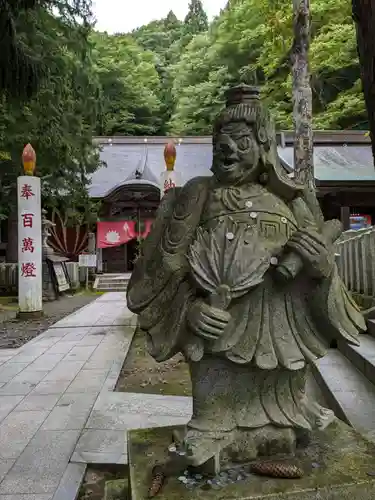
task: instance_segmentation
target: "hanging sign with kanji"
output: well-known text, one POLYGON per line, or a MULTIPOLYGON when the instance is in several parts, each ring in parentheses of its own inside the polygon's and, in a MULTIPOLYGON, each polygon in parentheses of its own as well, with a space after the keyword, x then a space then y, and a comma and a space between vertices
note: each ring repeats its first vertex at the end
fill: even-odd
POLYGON ((19 307, 21 312, 33 312, 42 310, 42 248, 41 225, 41 211, 40 178, 32 176, 22 176, 17 179, 18 197, 18 238, 19 286, 19 307))
POLYGON ((179 173, 175 171, 171 171, 167 170, 161 174, 161 184, 160 188, 161 194, 161 198, 165 195, 167 191, 173 188, 181 186, 181 181, 179 173))

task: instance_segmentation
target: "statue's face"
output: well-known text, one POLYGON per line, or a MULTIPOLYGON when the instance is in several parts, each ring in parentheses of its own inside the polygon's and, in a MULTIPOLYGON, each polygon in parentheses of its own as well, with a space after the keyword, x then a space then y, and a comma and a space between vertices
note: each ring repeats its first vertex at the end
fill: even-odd
POLYGON ((237 183, 245 180, 249 181, 254 179, 259 173, 259 167, 260 149, 253 128, 245 122, 232 122, 222 127, 218 134, 214 138, 212 171, 217 179, 222 182, 229 183, 237 183))

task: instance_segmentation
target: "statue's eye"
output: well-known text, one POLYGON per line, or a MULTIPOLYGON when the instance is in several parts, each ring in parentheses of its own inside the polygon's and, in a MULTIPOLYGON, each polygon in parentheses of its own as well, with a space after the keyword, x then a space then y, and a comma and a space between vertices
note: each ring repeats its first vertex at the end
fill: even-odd
POLYGON ((238 149, 244 151, 249 149, 251 145, 251 142, 249 137, 248 136, 244 136, 240 138, 236 141, 236 142, 238 149))

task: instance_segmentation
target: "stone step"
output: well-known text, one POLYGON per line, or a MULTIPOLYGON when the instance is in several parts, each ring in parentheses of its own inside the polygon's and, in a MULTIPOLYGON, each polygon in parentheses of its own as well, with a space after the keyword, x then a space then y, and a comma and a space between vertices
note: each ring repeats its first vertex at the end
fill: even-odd
POLYGON ((355 346, 342 342, 337 345, 339 349, 351 362, 358 370, 362 372, 369 381, 375 384, 375 338, 369 335, 360 335, 360 346, 355 346))
POLYGON ((129 281, 129 278, 125 277, 114 277, 109 276, 105 277, 99 277, 99 280, 105 282, 109 281, 124 282, 124 281, 127 282, 129 281))
POLYGON ((125 288, 128 284, 128 282, 122 282, 110 281, 102 282, 104 281, 99 281, 97 285, 100 286, 125 286, 125 288))
POLYGON ((110 281, 102 282, 104 281, 99 281, 97 284, 98 287, 103 286, 115 286, 126 287, 128 286, 128 282, 120 282, 110 281))
POLYGON ((335 412, 336 416, 353 427, 360 432, 370 437, 375 433, 375 386, 337 349, 329 349, 326 356, 313 364, 313 373, 318 384, 330 408, 335 412))
POLYGON ((122 282, 112 281, 108 281, 102 282, 104 281, 99 280, 97 284, 99 286, 127 286, 128 284, 128 282, 122 282))
POLYGON ((127 289, 127 287, 113 286, 100 286, 96 288, 97 291, 110 292, 114 291, 119 292, 125 292, 127 289))

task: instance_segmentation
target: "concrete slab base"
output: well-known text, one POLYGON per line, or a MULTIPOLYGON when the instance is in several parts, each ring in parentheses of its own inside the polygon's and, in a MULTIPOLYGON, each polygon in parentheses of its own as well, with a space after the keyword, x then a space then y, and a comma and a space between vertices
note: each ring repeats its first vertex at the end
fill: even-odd
POLYGON ((27 311, 29 312, 23 311, 18 311, 17 314, 16 318, 22 321, 26 321, 43 317, 44 315, 43 309, 39 311, 27 311))
MULTIPOLYGON (((158 500, 196 500, 201 498, 216 500, 250 500, 254 499, 281 500, 373 500, 375 496, 375 445, 337 419, 328 429, 315 433, 311 444, 306 450, 299 450, 293 461, 302 467, 305 472, 304 478, 296 480, 267 478, 249 474, 245 480, 226 484, 218 489, 197 486, 190 489, 176 477, 170 477, 158 496, 158 500)), ((148 496, 152 468, 157 464, 166 463, 168 454, 167 448, 171 441, 172 427, 129 431, 128 444, 131 500, 145 500, 148 496)))

